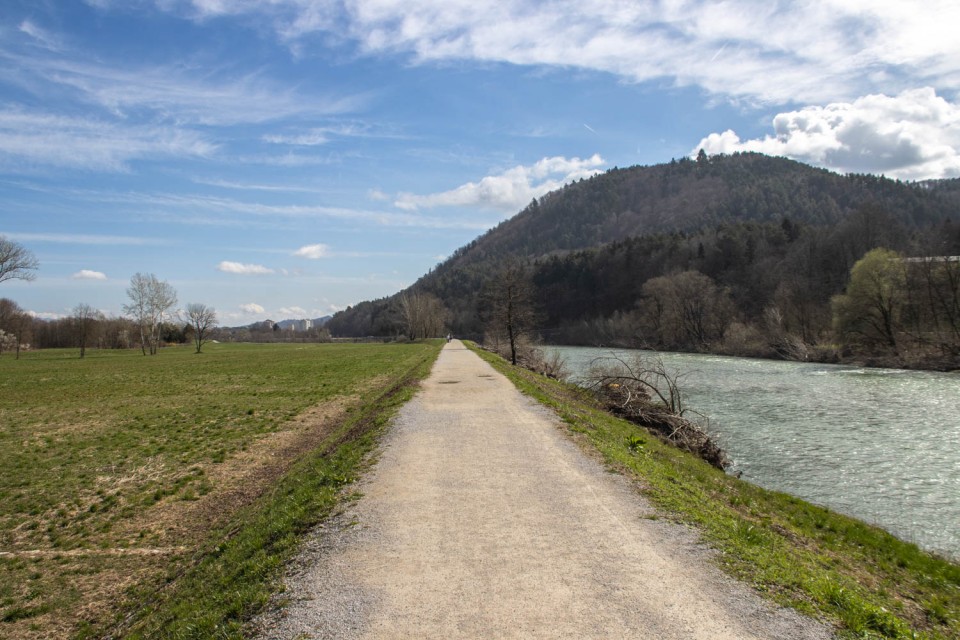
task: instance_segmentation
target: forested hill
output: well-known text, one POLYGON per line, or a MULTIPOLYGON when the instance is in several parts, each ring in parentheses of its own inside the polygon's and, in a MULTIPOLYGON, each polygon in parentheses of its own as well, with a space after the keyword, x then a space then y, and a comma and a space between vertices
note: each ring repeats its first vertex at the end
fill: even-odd
MULTIPOLYGON (((508 256, 526 260, 537 285, 543 335, 548 339, 598 343, 582 331, 570 333, 572 325, 611 320, 616 314, 636 313, 645 281, 674 272, 693 270, 706 275, 732 295, 738 320, 748 324, 769 304, 783 280, 806 268, 822 315, 831 296, 841 292, 852 264, 878 245, 905 252, 928 250, 960 252, 960 248, 930 245, 950 239, 957 226, 946 221, 960 219, 960 180, 906 183, 869 175, 840 175, 793 161, 756 154, 733 154, 672 161, 664 164, 617 169, 566 186, 545 196, 464 247, 416 283, 410 290, 436 294, 451 312, 451 328, 458 333, 481 334, 483 327, 477 312, 477 294, 508 256)), ((358 305, 334 317, 329 325, 334 335, 400 334, 401 317, 391 298, 358 305)), ((830 325, 827 317, 810 330, 823 331, 830 325)))
POLYGON ((548 194, 460 251, 451 264, 505 254, 536 256, 559 250, 582 249, 641 235, 675 232, 694 232, 728 222, 779 222, 786 218, 797 224, 834 225, 867 201, 895 213, 902 223, 912 227, 942 219, 946 211, 957 206, 959 193, 954 191, 944 198, 939 195, 945 183, 932 182, 917 186, 868 175, 843 176, 791 160, 750 153, 713 157, 699 161, 684 159, 654 166, 614 169, 590 179, 577 182, 548 194))

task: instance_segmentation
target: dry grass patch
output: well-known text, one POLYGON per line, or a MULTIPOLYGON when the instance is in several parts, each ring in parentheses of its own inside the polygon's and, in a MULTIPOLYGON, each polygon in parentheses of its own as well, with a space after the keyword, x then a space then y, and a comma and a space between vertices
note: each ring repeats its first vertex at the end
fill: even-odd
POLYGON ((116 530, 118 537, 127 538, 131 544, 137 544, 138 539, 146 538, 156 544, 168 544, 176 540, 183 544, 195 544, 205 532, 224 523, 226 519, 240 508, 249 505, 258 498, 302 456, 320 446, 342 422, 349 408, 356 405, 359 398, 342 396, 303 411, 276 431, 262 436, 221 463, 210 462, 197 466, 210 488, 204 495, 186 499, 182 494, 168 497, 140 517, 129 520, 116 530))

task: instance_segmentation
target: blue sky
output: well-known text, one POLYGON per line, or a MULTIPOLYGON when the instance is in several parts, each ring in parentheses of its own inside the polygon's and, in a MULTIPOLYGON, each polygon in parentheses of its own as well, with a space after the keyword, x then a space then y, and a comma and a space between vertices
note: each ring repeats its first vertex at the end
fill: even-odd
POLYGON ((704 149, 711 153, 751 150, 790 157, 841 172, 874 172, 908 180, 960 176, 960 40, 953 31, 960 19, 957 2, 858 1, 790 2, 603 2, 219 0, 7 0, 0 9, 0 233, 29 248, 41 262, 35 281, 1 283, 0 295, 43 317, 60 317, 81 302, 118 316, 134 272, 153 273, 175 286, 181 305, 199 301, 215 307, 223 325, 324 315, 363 300, 391 294, 410 284, 447 255, 551 189, 609 168, 663 162, 704 149))

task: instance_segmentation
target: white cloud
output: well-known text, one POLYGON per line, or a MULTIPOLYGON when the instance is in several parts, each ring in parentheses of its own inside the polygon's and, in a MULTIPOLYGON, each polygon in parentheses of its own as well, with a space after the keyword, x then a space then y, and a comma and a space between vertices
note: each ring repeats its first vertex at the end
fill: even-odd
POLYGON ((367 102, 367 97, 359 95, 326 96, 322 95, 304 95, 255 73, 232 77, 217 77, 209 73, 197 73, 187 65, 143 66, 105 65, 77 51, 66 55, 24 56, 0 50, 0 58, 9 63, 0 72, 0 78, 41 96, 47 96, 52 88, 61 93, 71 94, 80 102, 96 105, 122 119, 145 119, 182 125, 225 126, 273 122, 293 117, 327 117, 354 111, 367 102))
POLYGON ((25 163, 94 170, 127 171, 129 161, 140 159, 154 159, 158 157, 208 157, 216 150, 216 146, 197 133, 166 126, 132 126, 91 119, 23 111, 14 109, 2 109, 0 113, 0 163, 17 170, 25 163))
POLYGON ((192 225, 211 225, 234 226, 249 223, 249 219, 241 220, 242 216, 269 220, 272 228, 278 219, 292 219, 311 218, 345 220, 357 224, 362 223, 378 226, 416 228, 486 230, 489 224, 470 220, 460 220, 447 217, 433 217, 416 214, 310 205, 277 205, 226 198, 174 193, 124 193, 104 191, 67 191, 73 198, 96 202, 148 207, 162 214, 166 221, 192 225))
POLYGON ((314 146, 327 144, 330 139, 328 132, 321 129, 314 129, 308 132, 292 135, 267 135, 262 138, 264 142, 276 144, 280 144, 304 146, 314 146))
POLYGON ((125 236, 78 234, 30 233, 4 233, 10 238, 19 241, 90 245, 155 245, 164 244, 165 240, 125 236))
POLYGON ((271 134, 263 136, 262 140, 267 143, 301 146, 315 146, 327 144, 336 138, 386 138, 397 139, 403 137, 396 132, 386 127, 377 126, 361 121, 347 121, 331 125, 306 129, 290 134, 271 134))
POLYGON ((227 189, 246 191, 262 191, 288 193, 292 192, 315 193, 323 193, 323 190, 304 186, 290 185, 248 183, 214 179, 192 178, 191 181, 196 184, 211 186, 227 189))
POLYGON ((825 106, 810 106, 794 111, 777 114, 773 120, 774 133, 759 139, 742 140, 733 130, 710 134, 698 144, 693 153, 702 147, 708 154, 752 151, 792 158, 841 172, 879 173, 899 179, 928 179, 960 176, 960 104, 947 101, 930 88, 905 91, 896 96, 868 95, 847 103, 832 103, 825 106))
POLYGON ((227 261, 221 261, 217 267, 220 272, 244 275, 256 275, 273 274, 274 270, 262 265, 254 264, 249 264, 227 261))
POLYGON ((64 318, 69 317, 69 314, 65 313, 47 312, 38 312, 31 310, 27 310, 26 314, 34 318, 45 320, 56 320, 64 318))
POLYGON ((107 280, 107 276, 102 272, 84 269, 74 273, 71 277, 72 279, 85 280, 107 280))
POLYGON ((309 316, 308 311, 298 306, 294 306, 292 307, 282 307, 277 310, 279 315, 286 317, 305 318, 309 316))
POLYGON ((310 259, 319 259, 329 255, 329 247, 324 244, 313 244, 304 246, 294 252, 293 255, 310 259))
MULTIPOLYGON (((28 104, 64 105, 46 112, 8 100, 0 108, 0 167, 22 171, 36 165, 104 171, 127 171, 132 160, 211 156, 220 147, 206 128, 264 124, 299 118, 328 118, 356 110, 369 100, 363 95, 307 95, 298 88, 282 84, 260 71, 239 75, 181 62, 167 65, 131 65, 122 61, 106 64, 82 51, 58 48, 56 37, 27 19, 20 24, 18 29, 44 48, 27 54, 6 49, 0 40, 0 84, 32 97, 28 104), (84 110, 91 115, 75 116, 84 110)), ((290 155, 267 159, 280 165, 330 164, 331 158, 290 155)), ((326 130, 347 135, 360 126, 349 122, 341 127, 331 126, 326 130)))
POLYGON ((273 0, 255 1, 193 0, 189 3, 154 0, 161 9, 184 13, 184 17, 201 21, 216 16, 254 14, 263 24, 272 25, 279 38, 299 50, 317 41, 352 42, 368 55, 399 54, 418 62, 465 60, 599 70, 638 82, 663 79, 682 86, 697 85, 713 94, 776 103, 800 101, 814 103, 845 99, 881 90, 901 91, 907 78, 921 78, 941 88, 960 88, 955 60, 960 59, 960 39, 955 36, 955 25, 960 23, 960 4, 953 0, 900 0, 892 3, 867 0, 825 0, 815 3, 759 3, 754 0, 672 0, 668 2, 606 2, 503 0, 495 2, 440 0, 377 0, 370 2, 325 3, 308 0, 273 0))
POLYGON ((60 51, 63 47, 58 37, 39 26, 31 20, 28 19, 21 22, 18 28, 20 32, 24 33, 34 39, 35 43, 43 47, 52 51, 60 51))
POLYGON ((265 313, 265 309, 260 305, 256 303, 246 303, 238 305, 240 309, 244 314, 253 315, 261 314, 265 313))
POLYGON ((600 172, 606 163, 600 155, 596 154, 587 159, 558 157, 544 158, 531 166, 518 165, 499 174, 485 177, 477 182, 469 182, 449 191, 424 195, 399 193, 394 204, 401 209, 410 210, 448 206, 479 206, 513 213, 529 204, 532 200, 575 180, 592 176, 600 172))

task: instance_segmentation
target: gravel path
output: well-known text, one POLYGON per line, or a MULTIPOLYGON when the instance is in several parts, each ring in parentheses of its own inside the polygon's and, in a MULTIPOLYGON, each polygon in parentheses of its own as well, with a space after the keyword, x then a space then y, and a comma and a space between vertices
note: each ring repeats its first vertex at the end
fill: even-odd
POLYGON ((364 496, 315 533, 287 576, 286 606, 259 619, 260 638, 766 638, 830 638, 830 630, 789 610, 777 609, 709 564, 709 552, 697 544, 693 533, 684 527, 645 518, 654 511, 622 476, 609 473, 565 436, 554 415, 518 392, 509 381, 455 340, 445 346, 421 392, 403 408, 383 446, 378 463, 358 488, 364 496))

